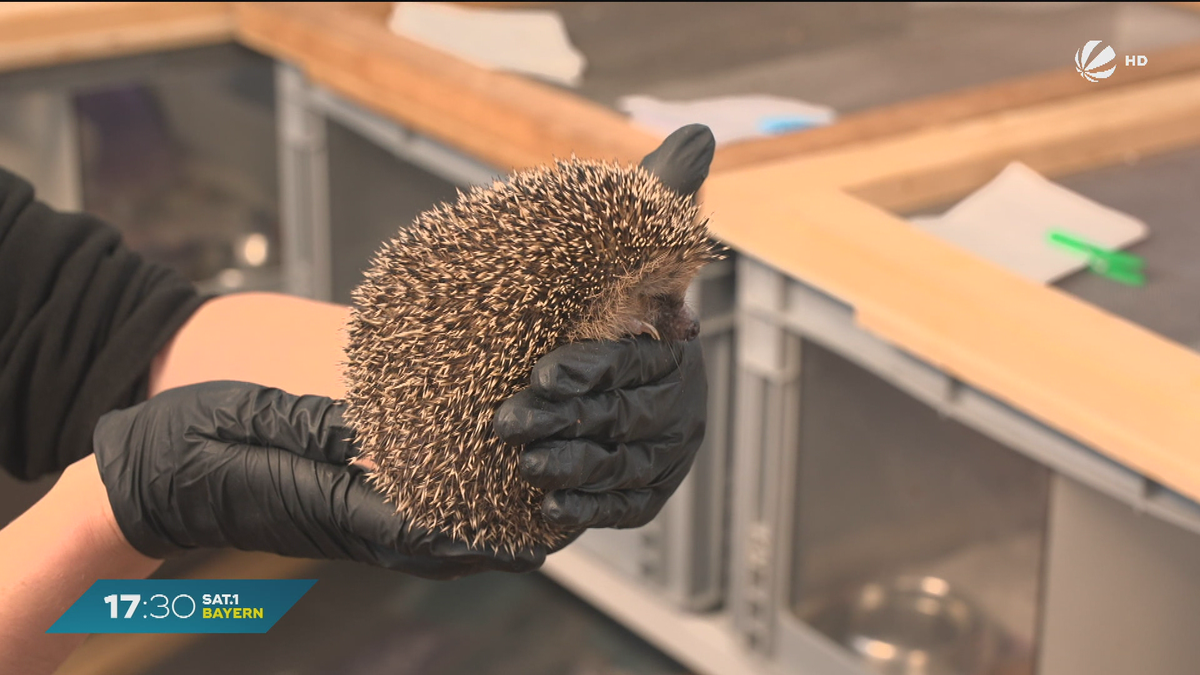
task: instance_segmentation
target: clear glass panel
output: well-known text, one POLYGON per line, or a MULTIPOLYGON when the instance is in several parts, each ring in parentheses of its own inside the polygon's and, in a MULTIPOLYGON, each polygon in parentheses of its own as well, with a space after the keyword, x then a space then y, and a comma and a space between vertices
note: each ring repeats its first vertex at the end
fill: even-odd
POLYGON ((277 192, 273 65, 266 58, 241 49, 239 58, 229 67, 196 68, 147 81, 73 91, 73 103, 79 131, 83 209, 119 227, 129 245, 150 260, 171 265, 209 291, 280 289, 280 232, 277 192))
POLYGON ((796 491, 792 604, 795 614, 885 673, 967 675, 1032 672, 1037 631, 1040 572, 1047 518, 1049 472, 1039 464, 940 414, 869 372, 812 342, 803 344, 801 439, 796 491))

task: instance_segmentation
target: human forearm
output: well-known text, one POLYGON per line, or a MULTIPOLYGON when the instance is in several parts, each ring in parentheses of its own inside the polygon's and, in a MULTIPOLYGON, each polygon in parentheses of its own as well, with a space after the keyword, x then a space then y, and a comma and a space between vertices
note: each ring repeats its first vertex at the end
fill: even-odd
POLYGON ((142 578, 151 573, 162 562, 142 556, 127 543, 117 527, 93 457, 89 456, 68 467, 48 494, 0 532, 0 630, 0 673, 53 673, 61 661, 84 639, 84 635, 51 635, 44 633, 96 580, 104 578, 142 578))
POLYGON ((336 398, 345 396, 341 365, 344 359, 345 326, 349 311, 346 307, 278 294, 246 293, 215 298, 202 306, 180 330, 170 344, 160 352, 152 374, 149 395, 180 386, 214 380, 237 380, 278 388, 298 395, 315 394, 336 398))

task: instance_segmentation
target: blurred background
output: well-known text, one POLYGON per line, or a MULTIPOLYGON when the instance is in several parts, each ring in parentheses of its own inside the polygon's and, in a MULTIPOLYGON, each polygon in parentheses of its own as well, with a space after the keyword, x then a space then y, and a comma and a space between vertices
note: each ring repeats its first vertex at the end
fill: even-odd
MULTIPOLYGON (((175 267, 207 292, 273 291, 347 303, 372 252, 417 214, 513 167, 503 121, 489 122, 490 145, 441 131, 391 99, 444 72, 412 44, 475 70, 429 91, 508 91, 514 77, 540 93, 515 103, 496 93, 479 117, 510 122, 513 158, 575 147, 584 118, 606 125, 597 138, 657 138, 687 122, 709 123, 731 170, 879 145, 844 155, 868 174, 889 163, 919 165, 925 149, 952 147, 974 171, 921 174, 872 203, 1016 276, 1056 289, 1194 352, 1200 344, 1199 134, 1177 129, 1200 115, 1200 16, 1190 3, 582 3, 360 3, 270 6, 257 4, 98 3, 99 9, 17 2, 0 9, 0 165, 27 177, 51 206, 94 213, 116 226, 144 257, 175 267), (1138 87, 1180 109, 1148 103, 1094 123, 1068 114, 1138 87), (1002 130, 969 147, 937 132, 974 122, 1002 130), (358 62, 417 79, 382 85, 346 75, 358 62), (1137 270, 1118 275, 1096 251, 1135 255, 1137 270), (1054 249, 1043 236, 1050 230, 1067 232, 1084 247, 1054 249), (546 104, 528 114, 550 121, 529 133, 520 108, 546 104), (1061 113, 1028 113, 1037 106, 1061 106, 1061 113), (87 42, 93 33, 126 38, 87 42)), ((802 673, 938 675, 1193 674, 1200 659, 1200 510, 1194 496, 1139 472, 1026 411, 859 328, 850 304, 817 285, 737 251, 700 275, 689 298, 701 313, 711 390, 709 431, 697 467, 658 520, 637 531, 595 531, 552 559, 545 575, 487 575, 441 584, 346 564, 250 568, 321 580, 267 635, 96 637, 63 670, 68 673, 661 675, 802 673)), ((21 483, 0 475, 0 523, 16 516, 54 482, 21 483)), ((238 571, 224 552, 168 563, 161 577, 238 571)), ((580 154, 608 152, 599 140, 580 154)))

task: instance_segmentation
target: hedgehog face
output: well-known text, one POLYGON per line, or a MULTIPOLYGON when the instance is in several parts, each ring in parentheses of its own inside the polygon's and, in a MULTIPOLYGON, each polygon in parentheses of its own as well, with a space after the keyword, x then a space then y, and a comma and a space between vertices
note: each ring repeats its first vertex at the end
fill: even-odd
POLYGON ((695 311, 687 305, 682 296, 674 295, 659 295, 648 298, 650 305, 649 309, 650 325, 655 327, 661 339, 669 341, 689 341, 698 336, 700 327, 698 317, 695 311))
MULTIPOLYGON (((571 339, 613 340, 628 336, 647 334, 659 340, 672 342, 693 340, 699 333, 698 314, 684 301, 691 281, 702 266, 716 257, 713 252, 698 243, 693 251, 653 255, 631 268, 623 266, 621 276, 595 300, 571 339)), ((685 222, 694 223, 689 217, 685 222)))
POLYGON ((699 333, 699 320, 695 312, 687 305, 681 292, 642 292, 630 300, 629 310, 622 319, 623 323, 616 328, 616 332, 626 335, 648 334, 659 340, 670 341, 687 341, 695 338, 699 333))

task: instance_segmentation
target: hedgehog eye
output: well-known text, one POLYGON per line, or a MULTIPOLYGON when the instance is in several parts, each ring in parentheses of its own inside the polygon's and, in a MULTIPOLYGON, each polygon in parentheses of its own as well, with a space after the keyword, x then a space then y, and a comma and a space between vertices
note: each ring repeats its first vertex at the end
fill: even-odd
POLYGON ((652 299, 654 303, 660 307, 668 309, 676 308, 682 305, 682 298, 667 294, 656 294, 652 299))

